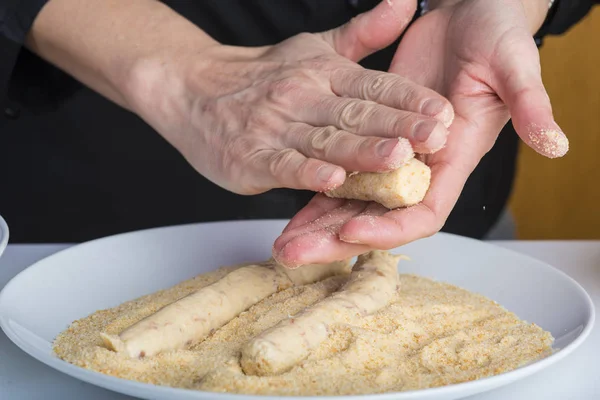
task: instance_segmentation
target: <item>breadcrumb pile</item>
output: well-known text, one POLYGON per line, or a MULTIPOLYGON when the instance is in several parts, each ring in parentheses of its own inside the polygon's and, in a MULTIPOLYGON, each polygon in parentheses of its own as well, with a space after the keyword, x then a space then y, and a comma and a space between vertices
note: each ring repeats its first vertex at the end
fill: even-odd
POLYGON ((464 382, 507 372, 551 354, 553 339, 550 333, 533 324, 521 320, 495 302, 457 287, 412 275, 400 275, 400 287, 391 303, 376 314, 362 318, 359 323, 332 325, 330 337, 305 360, 289 371, 277 376, 246 376, 240 366, 240 350, 245 343, 256 335, 336 291, 348 277, 337 276, 310 285, 290 288, 268 297, 234 319, 200 343, 193 343, 189 348, 135 360, 104 348, 100 333, 116 334, 166 305, 218 280, 235 267, 225 267, 181 283, 173 287, 123 304, 112 309, 102 310, 75 322, 55 339, 54 351, 61 359, 84 368, 126 379, 159 385, 216 392, 275 395, 345 395, 368 394, 422 389, 464 382))

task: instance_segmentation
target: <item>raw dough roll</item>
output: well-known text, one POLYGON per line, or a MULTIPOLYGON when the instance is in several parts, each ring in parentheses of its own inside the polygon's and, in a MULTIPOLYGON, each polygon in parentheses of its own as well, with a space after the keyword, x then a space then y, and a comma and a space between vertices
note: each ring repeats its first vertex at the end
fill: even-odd
POLYGON ((259 264, 245 264, 231 272, 218 281, 166 306, 128 328, 117 336, 104 334, 101 335, 106 346, 113 351, 126 353, 130 358, 151 356, 164 351, 181 349, 193 342, 204 339, 214 330, 219 328, 256 303, 278 291, 294 285, 302 285, 320 280, 336 274, 350 273, 350 261, 343 261, 322 265, 306 265, 293 271, 276 264, 272 259, 259 264))
POLYGON ((352 270, 349 280, 340 290, 329 297, 307 308, 297 315, 281 322, 252 339, 242 348, 241 365, 246 374, 263 376, 279 374, 285 372, 307 357, 309 353, 329 336, 329 325, 340 323, 352 323, 356 318, 371 314, 388 305, 399 285, 397 264, 401 256, 396 256, 384 251, 373 251, 360 256, 352 270))
POLYGON ((415 205, 422 201, 429 187, 431 175, 431 171, 427 165, 414 158, 396 170, 380 173, 365 172, 349 174, 342 186, 325 193, 328 197, 351 199, 377 202, 390 209, 415 205))
POLYGON ((295 286, 300 286, 309 284, 320 281, 332 276, 339 275, 350 274, 351 270, 351 266, 350 259, 347 260, 337 261, 327 264, 307 264, 294 269, 290 269, 282 266, 274 261, 272 261, 275 265, 275 269, 280 273, 285 275, 295 286))

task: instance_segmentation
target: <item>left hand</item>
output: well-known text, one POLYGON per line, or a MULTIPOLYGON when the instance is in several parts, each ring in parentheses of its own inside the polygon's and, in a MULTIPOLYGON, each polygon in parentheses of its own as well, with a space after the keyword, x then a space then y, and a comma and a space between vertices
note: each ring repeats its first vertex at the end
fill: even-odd
POLYGON ((561 157, 568 151, 568 140, 554 120, 550 101, 542 82, 538 51, 532 36, 546 16, 547 0, 439 0, 436 4, 440 6, 425 15, 409 28, 397 51, 389 71, 398 73, 420 84, 434 89, 449 99, 454 107, 456 117, 451 127, 446 147, 435 154, 424 156, 432 171, 431 186, 423 202, 416 206, 391 211, 378 204, 327 198, 320 193, 292 219, 274 245, 273 254, 278 261, 290 267, 311 263, 327 262, 353 256, 372 249, 389 249, 435 233, 441 229, 455 204, 468 177, 482 158, 492 147, 500 131, 510 118, 521 139, 540 154, 550 158, 561 157))

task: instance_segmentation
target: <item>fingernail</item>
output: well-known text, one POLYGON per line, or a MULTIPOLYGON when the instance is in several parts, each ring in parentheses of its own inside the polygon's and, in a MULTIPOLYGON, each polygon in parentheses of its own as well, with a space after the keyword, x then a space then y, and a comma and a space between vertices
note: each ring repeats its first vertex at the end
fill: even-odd
POLYGON ((569 141, 565 134, 560 129, 542 129, 532 126, 529 133, 529 137, 532 147, 539 153, 549 158, 558 158, 563 156, 569 151, 569 141))
POLYGON ((279 251, 281 252, 276 252, 274 249, 272 252, 272 256, 273 258, 277 263, 285 268, 290 269, 295 269, 302 265, 300 264, 284 260, 284 259, 280 257, 283 255, 284 250, 287 245, 287 244, 279 251))
POLYGON ((319 167, 317 171, 317 176, 319 180, 325 183, 327 183, 331 180, 337 169, 335 166, 328 165, 324 165, 320 167, 319 167))
POLYGON ((426 142, 429 138, 432 132, 435 128, 438 122, 434 120, 424 120, 419 122, 414 126, 413 131, 413 138, 418 141, 422 142, 426 142))
POLYGON ((378 155, 383 158, 388 157, 390 156, 396 147, 399 143, 400 142, 396 139, 390 139, 392 140, 387 140, 380 142, 377 146, 376 150, 378 155))
POLYGON ((428 116, 436 116, 441 113, 444 109, 446 104, 442 100, 436 99, 429 99, 422 104, 421 113, 428 116))
POLYGON ((364 244, 359 240, 355 239, 347 238, 344 236, 340 235, 339 238, 341 241, 350 244, 364 244))
MULTIPOLYGON (((391 140, 397 144, 393 147, 394 157, 389 158, 386 162, 386 166, 385 170, 396 169, 405 164, 409 160, 413 158, 415 154, 412 145, 408 139, 401 137, 396 140, 391 140)), ((383 143, 379 144, 383 146, 383 143)), ((384 158, 388 156, 384 156, 384 158)))

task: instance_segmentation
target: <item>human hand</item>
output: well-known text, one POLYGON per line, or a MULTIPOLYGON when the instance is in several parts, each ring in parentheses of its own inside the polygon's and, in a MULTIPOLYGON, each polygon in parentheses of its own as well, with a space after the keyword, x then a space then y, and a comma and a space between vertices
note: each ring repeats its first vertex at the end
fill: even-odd
POLYGON ((450 103, 433 90, 419 86, 395 74, 366 70, 355 62, 396 40, 414 13, 414 0, 403 0, 390 5, 386 2, 339 28, 319 34, 301 34, 274 46, 244 48, 214 45, 179 62, 173 73, 154 61, 138 65, 133 87, 135 111, 175 146, 202 175, 226 189, 241 194, 254 194, 281 187, 319 191, 329 190, 342 184, 348 171, 386 171, 398 166, 413 156, 413 150, 428 153, 444 145, 453 113, 450 103))
POLYGON ((553 119, 551 104, 542 83, 538 52, 532 37, 544 18, 547 7, 546 1, 532 0, 523 5, 519 0, 490 1, 486 0, 440 0, 438 9, 431 11, 409 28, 399 46, 390 70, 441 93, 451 101, 456 115, 447 144, 442 150, 424 158, 432 171, 431 186, 423 202, 413 207, 390 211, 377 204, 326 198, 319 194, 295 216, 275 243, 273 253, 281 263, 291 266, 339 259, 362 253, 370 249, 389 249, 432 234, 440 230, 457 200, 468 177, 480 160, 492 147, 501 129, 511 117, 516 130, 523 141, 545 157, 562 157, 568 151, 568 140, 553 119))

